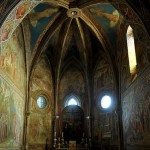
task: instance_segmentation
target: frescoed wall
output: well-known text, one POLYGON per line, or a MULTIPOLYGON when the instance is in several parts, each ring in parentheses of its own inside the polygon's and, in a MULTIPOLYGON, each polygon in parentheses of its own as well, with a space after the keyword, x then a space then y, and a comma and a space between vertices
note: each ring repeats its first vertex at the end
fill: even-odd
MULTIPOLYGON (((118 126, 117 115, 116 115, 114 110, 108 111, 109 112, 103 111, 102 110, 100 104, 100 99, 101 99, 103 95, 105 95, 109 94, 112 98, 114 100, 115 100, 114 95, 114 84, 112 71, 110 66, 106 60, 105 58, 101 57, 99 62, 97 65, 94 76, 94 100, 92 104, 93 106, 93 117, 94 115, 93 124, 93 136, 94 144, 96 148, 100 148, 102 144, 103 146, 104 144, 111 145, 118 145, 118 126), (106 143, 103 141, 107 141, 106 143)), ((114 104, 115 102, 116 101, 111 102, 114 104)))
POLYGON ((28 139, 27 143, 34 149, 38 144, 43 150, 46 143, 46 139, 48 143, 52 148, 52 140, 53 142, 52 135, 52 121, 54 110, 54 106, 53 85, 51 72, 49 63, 47 57, 44 55, 42 55, 34 71, 32 80, 30 92, 31 92, 30 102, 29 109, 30 113, 28 119, 28 127, 27 125, 28 130, 28 134, 27 139, 28 139), (46 107, 44 108, 39 108, 37 104, 37 100, 39 96, 44 96, 46 99, 46 107))
POLYGON ((87 102, 86 104, 85 101, 85 83, 83 77, 81 73, 78 69, 73 66, 71 67, 64 73, 62 78, 60 82, 59 91, 59 95, 58 106, 61 106, 58 109, 60 115, 62 111, 65 103, 65 101, 68 95, 72 94, 70 93, 74 94, 79 97, 80 100, 81 98, 81 106, 85 105, 84 106, 84 109, 86 109, 87 102))
POLYGON ((0 53, 0 74, 4 75, 10 78, 13 83, 17 86, 21 93, 24 93, 25 91, 25 65, 24 48, 23 38, 22 34, 21 29, 19 26, 16 31, 12 34, 12 36, 4 47, 1 48, 0 53))
POLYGON ((136 25, 134 28, 135 45, 136 50, 137 62, 138 66, 137 64, 137 71, 138 73, 142 72, 145 68, 146 67, 148 66, 148 61, 149 57, 148 53, 150 48, 149 46, 150 42, 149 42, 150 40, 148 35, 143 27, 139 25, 136 25))
POLYGON ((23 117, 24 109, 24 96, 21 95, 21 96, 17 93, 11 84, 11 81, 10 83, 6 82, 4 78, 0 77, 0 104, 1 102, 0 109, 0 147, 20 147, 22 143, 23 130, 24 116, 23 117))
POLYGON ((148 68, 139 79, 132 84, 128 89, 122 96, 123 117, 123 122, 124 136, 125 142, 127 149, 131 147, 129 146, 134 146, 132 147, 139 145, 139 146, 148 145, 146 146, 150 148, 150 143, 149 145, 150 137, 150 93, 150 85, 149 81, 150 75, 149 77, 150 72, 148 68))
POLYGON ((22 28, 18 27, 9 40, 6 45, 2 46, 0 50, 0 147, 9 148, 18 148, 22 146, 23 138, 24 115, 25 99, 25 90, 26 86, 25 79, 25 59, 23 41, 21 29, 22 28))
MULTIPOLYGON (((149 38, 147 34, 143 28, 139 25, 134 25, 136 26, 132 26, 134 38, 135 47, 136 59, 137 62, 136 71, 137 76, 142 73, 145 68, 149 65, 149 54, 148 56, 149 50, 149 38)), ((128 55, 127 42, 126 35, 127 29, 123 32, 125 33, 120 33, 121 37, 119 38, 123 41, 120 41, 120 46, 124 48, 122 48, 121 67, 121 88, 122 92, 126 91, 127 88, 131 85, 135 78, 130 74, 129 61, 128 55)))

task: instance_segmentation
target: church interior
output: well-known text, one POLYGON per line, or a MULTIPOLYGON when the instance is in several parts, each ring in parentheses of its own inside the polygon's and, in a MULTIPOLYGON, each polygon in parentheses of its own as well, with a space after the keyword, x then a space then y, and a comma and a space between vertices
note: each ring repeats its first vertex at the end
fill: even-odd
POLYGON ((0 3, 0 150, 150 150, 150 0, 44 0, 1 0, 0 3))

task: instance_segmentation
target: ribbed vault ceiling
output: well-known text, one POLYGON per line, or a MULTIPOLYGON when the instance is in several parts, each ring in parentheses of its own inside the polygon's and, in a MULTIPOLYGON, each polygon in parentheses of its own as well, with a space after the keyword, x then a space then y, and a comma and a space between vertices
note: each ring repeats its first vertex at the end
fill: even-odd
POLYGON ((39 57, 42 53, 46 53, 49 59, 53 69, 57 77, 61 75, 67 68, 67 66, 74 66, 83 72, 90 70, 95 67, 99 55, 105 55, 105 56, 109 63, 111 63, 110 58, 114 58, 117 45, 117 32, 120 24, 123 20, 123 16, 119 12, 112 4, 108 2, 88 1, 81 1, 70 0, 66 1, 59 1, 59 3, 46 2, 38 4, 28 15, 30 31, 30 47, 32 51, 33 60, 35 65, 39 57))
POLYGON ((126 23, 129 24, 131 20, 136 23, 140 20, 130 7, 126 2, 121 2, 116 0, 110 1, 105 0, 101 1, 97 0, 50 0, 41 1, 43 0, 35 0, 31 1, 21 1, 8 17, 3 25, 1 29, 1 40, 3 48, 7 42, 7 38, 9 38, 11 34, 20 23, 23 28, 24 32, 25 42, 27 46, 26 49, 31 52, 31 71, 36 65, 42 53, 46 54, 50 61, 51 67, 54 72, 56 78, 62 74, 67 68, 67 66, 75 66, 84 73, 90 71, 95 68, 97 62, 99 58, 104 56, 107 61, 111 64, 112 68, 117 69, 117 57, 116 59, 118 49, 117 40, 118 42, 120 28, 124 26, 126 23), (5 35, 3 32, 6 26, 10 28, 10 35, 7 37, 2 37, 5 35), (13 20, 9 21, 11 17, 13 20))

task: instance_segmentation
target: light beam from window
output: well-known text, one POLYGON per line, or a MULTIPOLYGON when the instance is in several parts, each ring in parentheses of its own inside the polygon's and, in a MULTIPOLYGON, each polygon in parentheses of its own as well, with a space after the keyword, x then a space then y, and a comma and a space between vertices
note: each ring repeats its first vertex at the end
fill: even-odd
POLYGON ((135 46, 134 39, 133 30, 130 25, 127 30, 127 34, 126 35, 127 41, 128 53, 129 63, 130 71, 131 75, 137 74, 136 73, 136 68, 137 64, 136 57, 135 46))

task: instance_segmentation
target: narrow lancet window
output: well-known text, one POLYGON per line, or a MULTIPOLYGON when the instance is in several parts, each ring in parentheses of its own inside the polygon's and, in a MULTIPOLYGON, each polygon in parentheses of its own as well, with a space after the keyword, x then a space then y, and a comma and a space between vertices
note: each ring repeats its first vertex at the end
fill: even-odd
POLYGON ((128 53, 129 63, 130 71, 131 75, 135 75, 136 73, 136 68, 137 64, 136 57, 135 46, 134 39, 133 30, 130 25, 127 30, 126 39, 127 37, 127 43, 128 53))

